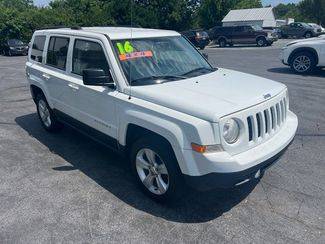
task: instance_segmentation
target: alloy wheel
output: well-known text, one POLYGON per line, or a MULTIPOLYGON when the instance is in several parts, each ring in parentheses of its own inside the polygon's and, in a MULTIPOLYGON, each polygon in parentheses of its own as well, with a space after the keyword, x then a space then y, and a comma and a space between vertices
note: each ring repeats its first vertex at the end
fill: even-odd
POLYGON ((305 72, 309 70, 311 66, 311 61, 309 57, 304 55, 300 56, 299 56, 294 59, 293 64, 294 69, 298 72, 305 72))
POLYGON ((265 43, 263 39, 259 39, 258 42, 258 46, 262 47, 263 45, 264 47, 265 43))
POLYGON ((40 99, 42 100, 39 100, 38 105, 39 114, 43 123, 46 127, 50 127, 52 122, 51 123, 51 118, 49 110, 44 100, 40 99))
POLYGON ((139 177, 144 186, 152 193, 158 195, 163 195, 168 190, 169 184, 169 176, 168 171, 165 164, 161 158, 157 153, 152 150, 147 148, 142 148, 144 149, 139 150, 136 156, 136 169, 139 177))

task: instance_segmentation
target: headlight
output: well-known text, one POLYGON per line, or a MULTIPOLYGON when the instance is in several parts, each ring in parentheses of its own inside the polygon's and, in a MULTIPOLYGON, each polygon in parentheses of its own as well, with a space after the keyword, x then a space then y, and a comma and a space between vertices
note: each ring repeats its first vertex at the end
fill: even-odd
POLYGON ((223 136, 226 142, 230 144, 232 144, 236 142, 239 136, 240 130, 239 124, 234 119, 230 119, 224 124, 223 131, 223 136))
POLYGON ((12 50, 16 49, 13 47, 12 47, 8 47, 12 50))

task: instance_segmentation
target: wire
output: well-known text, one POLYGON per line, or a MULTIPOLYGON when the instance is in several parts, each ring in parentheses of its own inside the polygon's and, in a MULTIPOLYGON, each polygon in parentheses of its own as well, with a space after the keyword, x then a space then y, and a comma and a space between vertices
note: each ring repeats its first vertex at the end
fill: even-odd
MULTIPOLYGON (((130 28, 131 36, 131 42, 132 44, 133 36, 133 28, 132 30, 133 26, 133 1, 135 0, 130 0, 130 5, 131 3, 130 10, 130 14, 131 20, 130 18, 131 26, 131 30, 130 28)), ((129 84, 130 85, 129 98, 128 97, 129 101, 132 97, 132 70, 131 65, 132 67, 132 63, 130 60, 129 65, 130 63, 129 68, 129 81, 130 79, 129 84)))

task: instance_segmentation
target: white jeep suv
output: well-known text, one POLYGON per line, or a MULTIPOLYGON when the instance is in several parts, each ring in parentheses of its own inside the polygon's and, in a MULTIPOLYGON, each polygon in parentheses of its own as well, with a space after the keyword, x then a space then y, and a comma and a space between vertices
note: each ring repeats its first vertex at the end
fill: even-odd
POLYGON ((325 67, 325 35, 321 35, 321 36, 309 39, 297 40, 289 43, 283 47, 280 56, 280 58, 285 65, 290 65, 291 69, 296 72, 302 74, 311 72, 317 67, 325 67))
POLYGON ((141 188, 152 197, 158 200, 163 200, 179 196, 184 182, 200 190, 234 187, 261 176, 266 168, 276 161, 294 138, 298 123, 297 118, 289 109, 289 101, 287 87, 280 83, 251 75, 220 68, 213 68, 203 56, 183 37, 175 31, 129 28, 107 27, 41 30, 34 33, 26 67, 26 73, 41 123, 46 130, 51 132, 56 131, 64 124, 72 126, 111 148, 129 155, 134 173, 141 188))

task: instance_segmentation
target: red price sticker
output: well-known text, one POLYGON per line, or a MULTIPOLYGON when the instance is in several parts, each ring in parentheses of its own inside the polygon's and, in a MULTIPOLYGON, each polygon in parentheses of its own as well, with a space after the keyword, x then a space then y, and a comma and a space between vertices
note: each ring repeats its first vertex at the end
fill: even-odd
POLYGON ((152 57, 153 55, 152 51, 139 51, 141 52, 136 52, 121 54, 119 56, 120 61, 124 61, 132 59, 147 57, 152 57))

